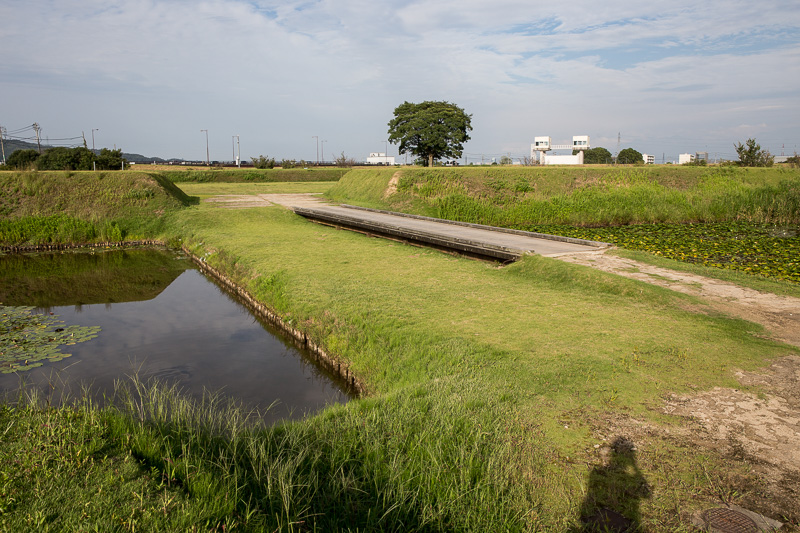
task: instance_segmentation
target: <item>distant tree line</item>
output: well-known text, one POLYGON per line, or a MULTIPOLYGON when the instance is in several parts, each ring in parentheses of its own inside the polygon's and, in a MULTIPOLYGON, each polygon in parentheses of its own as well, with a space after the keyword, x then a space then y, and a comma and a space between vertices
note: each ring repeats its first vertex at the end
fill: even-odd
POLYGON ((7 158, 6 165, 14 169, 21 170, 118 170, 129 167, 128 161, 122 157, 122 149, 110 150, 103 147, 98 154, 85 147, 70 148, 60 147, 46 149, 41 155, 37 150, 32 149, 16 150, 7 158))
MULTIPOLYGON (((263 155, 251 158, 253 166, 257 169, 272 169, 277 166, 284 169, 301 168, 307 168, 308 164, 305 160, 283 159, 277 162, 276 158, 263 155)), ((341 167, 351 167, 360 164, 354 158, 348 157, 343 152, 333 160, 335 165, 341 167)))

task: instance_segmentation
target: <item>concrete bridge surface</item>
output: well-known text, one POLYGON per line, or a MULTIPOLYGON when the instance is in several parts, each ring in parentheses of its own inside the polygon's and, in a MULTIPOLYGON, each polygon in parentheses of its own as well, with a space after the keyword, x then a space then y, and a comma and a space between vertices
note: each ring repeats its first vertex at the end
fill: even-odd
POLYGON ((336 206, 289 201, 284 203, 297 214, 320 223, 370 234, 456 252, 471 256, 508 262, 519 259, 524 254, 531 253, 551 257, 579 252, 590 252, 609 247, 607 243, 465 223, 345 205, 336 206))

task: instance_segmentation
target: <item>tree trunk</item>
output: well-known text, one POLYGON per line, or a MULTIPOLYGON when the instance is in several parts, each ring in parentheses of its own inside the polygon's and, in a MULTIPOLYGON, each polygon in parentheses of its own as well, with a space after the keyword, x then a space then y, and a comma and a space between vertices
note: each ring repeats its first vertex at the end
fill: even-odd
POLYGON ((429 154, 428 159, 428 165, 429 167, 433 167, 433 154, 429 154))

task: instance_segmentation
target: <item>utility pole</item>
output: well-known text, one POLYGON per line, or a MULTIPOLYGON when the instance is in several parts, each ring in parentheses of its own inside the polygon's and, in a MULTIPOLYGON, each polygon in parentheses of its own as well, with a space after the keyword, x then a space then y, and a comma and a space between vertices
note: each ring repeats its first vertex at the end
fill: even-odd
POLYGON ((92 136, 92 140, 93 142, 92 147, 92 151, 95 152, 95 141, 94 132, 97 131, 101 131, 98 129, 94 128, 91 130, 92 136))
POLYGON ((237 167, 241 167, 240 148, 239 139, 240 135, 236 135, 232 137, 232 141, 234 137, 236 140, 236 146, 238 150, 238 156, 234 155, 235 161, 237 167))
POLYGON ((206 129, 201 129, 200 132, 205 132, 206 136, 207 154, 207 166, 210 166, 210 154, 209 149, 208 134, 208 130, 206 129))
POLYGON ((0 127, 0 150, 2 150, 3 163, 4 165, 6 164, 6 160, 3 141, 3 136, 5 132, 5 128, 1 126, 0 127))
POLYGON ((41 151, 40 136, 40 131, 41 129, 38 123, 34 123, 32 126, 36 134, 38 150, 39 154, 41 154, 42 150, 41 151))
POLYGON ((316 163, 319 164, 319 136, 313 136, 311 137, 316 139, 316 163))
POLYGON ((321 143, 321 158, 323 165, 325 161, 324 154, 324 143, 329 141, 325 140, 322 140, 321 143))

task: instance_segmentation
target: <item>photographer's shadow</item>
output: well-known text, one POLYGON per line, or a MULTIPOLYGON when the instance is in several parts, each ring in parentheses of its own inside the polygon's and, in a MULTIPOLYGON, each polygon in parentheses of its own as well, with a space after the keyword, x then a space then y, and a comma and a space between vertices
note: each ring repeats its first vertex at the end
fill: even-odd
POLYGON ((641 531, 640 499, 650 497, 650 488, 644 476, 639 469, 636 460, 634 443, 627 438, 617 437, 611 445, 611 455, 607 464, 594 467, 589 477, 587 494, 581 507, 581 525, 574 531, 581 532, 602 532, 617 533, 641 531))

